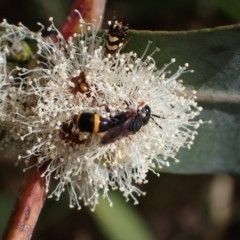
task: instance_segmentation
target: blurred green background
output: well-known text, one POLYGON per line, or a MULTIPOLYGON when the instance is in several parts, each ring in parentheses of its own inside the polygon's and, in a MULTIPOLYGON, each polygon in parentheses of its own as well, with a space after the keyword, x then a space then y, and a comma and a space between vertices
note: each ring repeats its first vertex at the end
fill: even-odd
MULTIPOLYGON (((108 203, 104 201, 98 205, 95 213, 91 213, 86 206, 80 211, 68 208, 68 197, 66 193, 57 203, 52 199, 47 200, 33 235, 32 240, 50 239, 63 240, 96 240, 100 239, 107 240, 138 240, 142 239, 175 240, 234 240, 240 239, 240 185, 238 179, 222 175, 181 175, 161 174, 160 178, 150 173, 148 177, 149 183, 140 188, 147 192, 147 196, 139 198, 139 205, 133 207, 132 202, 126 204, 121 194, 115 193, 112 197, 114 204, 113 208, 108 207, 108 203)), ((103 28, 107 28, 107 21, 116 15, 118 19, 128 23, 131 29, 163 30, 167 31, 199 29, 231 24, 240 23, 240 0, 184 0, 180 1, 174 0, 151 0, 145 1, 137 0, 107 1, 103 25, 103 28)), ((53 15, 56 26, 60 28, 64 22, 73 0, 56 0, 52 1, 46 0, 0 0, 0 18, 6 18, 9 23, 16 24, 20 21, 34 32, 39 29, 36 23, 40 22, 46 26, 49 25, 48 18, 53 15)), ((0 162, 0 233, 2 232, 10 213, 21 180, 23 164, 17 167, 13 166, 15 159, 2 154, 0 162)))
MULTIPOLYGON (((185 30, 205 28, 236 23, 240 21, 240 2, 237 0, 163 0, 156 1, 152 0, 117 0, 107 2, 103 26, 105 29, 107 26, 107 21, 116 15, 120 19, 129 24, 131 29, 164 30, 168 31, 177 30, 185 30)), ((52 1, 44 0, 24 0, 20 1, 16 0, 0 0, 0 18, 7 18, 9 22, 16 24, 20 21, 32 30, 37 30, 40 28, 35 23, 40 22, 46 26, 48 25, 48 18, 53 15, 56 26, 60 28, 64 22, 66 18, 73 0, 56 0, 52 1)))

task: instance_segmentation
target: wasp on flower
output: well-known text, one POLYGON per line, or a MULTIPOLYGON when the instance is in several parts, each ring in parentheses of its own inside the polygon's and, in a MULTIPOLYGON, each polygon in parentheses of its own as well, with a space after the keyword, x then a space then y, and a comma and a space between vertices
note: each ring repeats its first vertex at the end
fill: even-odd
MULTIPOLYGON (((182 146, 190 148, 196 134, 196 130, 202 122, 193 119, 202 111, 195 101, 195 91, 190 97, 185 97, 184 89, 179 78, 182 73, 187 72, 187 65, 179 68, 174 74, 167 73, 166 68, 175 62, 174 58, 160 70, 156 69, 156 65, 152 54, 145 57, 145 53, 139 58, 135 52, 121 53, 124 38, 129 27, 114 19, 110 24, 109 30, 104 38, 97 35, 98 29, 93 23, 87 23, 80 19, 80 25, 81 33, 74 36, 66 42, 51 20, 50 31, 55 31, 57 41, 29 32, 24 27, 24 34, 37 42, 38 50, 34 56, 38 61, 38 67, 14 69, 6 73, 1 72, 0 87, 7 101, 0 99, 0 106, 3 110, 0 115, 3 124, 13 137, 24 141, 25 155, 21 155, 18 159, 25 159, 27 163, 30 156, 37 156, 36 166, 40 167, 45 163, 49 163, 42 177, 46 178, 49 190, 51 177, 58 181, 56 188, 50 193, 49 197, 55 196, 58 200, 61 194, 67 189, 70 196, 70 206, 81 208, 79 200, 83 200, 85 205, 90 205, 94 210, 100 194, 109 199, 108 194, 109 189, 119 189, 127 199, 132 198, 137 203, 136 195, 145 194, 135 185, 147 183, 146 175, 149 171, 169 165, 168 158, 176 160, 176 154, 182 146), (17 76, 12 73, 18 72, 17 76)), ((4 21, 2 26, 16 32, 13 37, 20 36, 23 29, 16 28, 4 21)), ((9 46, 0 47, 2 55, 6 50, 9 46)), ((0 44, 4 46, 2 34, 0 35, 0 44)))

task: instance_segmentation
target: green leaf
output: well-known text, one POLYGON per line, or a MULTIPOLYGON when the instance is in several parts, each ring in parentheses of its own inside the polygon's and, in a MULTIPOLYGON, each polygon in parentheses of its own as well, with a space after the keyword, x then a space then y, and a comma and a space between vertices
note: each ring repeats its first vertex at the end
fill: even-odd
POLYGON ((234 26, 221 27, 210 29, 204 29, 199 31, 175 32, 129 31, 129 37, 124 52, 135 51, 140 57, 145 50, 149 39, 153 42, 149 48, 148 54, 154 51, 154 47, 158 47, 162 50, 154 54, 154 58, 159 69, 172 58, 176 58, 176 63, 171 66, 174 72, 180 64, 182 67, 185 63, 189 63, 189 69, 194 69, 194 74, 188 73, 181 76, 186 87, 186 92, 194 89, 198 90, 198 102, 204 109, 199 117, 205 121, 211 120, 212 124, 205 124, 200 127, 199 133, 191 150, 185 149, 181 149, 177 157, 182 162, 178 163, 172 162, 169 168, 164 168, 160 171, 176 173, 215 173, 238 174, 240 171, 240 153, 239 149, 240 143, 240 46, 240 25, 232 25, 234 26))
POLYGON ((131 204, 124 202, 121 195, 114 192, 108 193, 114 205, 111 209, 107 200, 100 199, 100 204, 96 208, 96 209, 92 215, 93 218, 96 222, 105 235, 107 239, 121 240, 132 239, 143 240, 147 240, 145 239, 151 240, 156 239, 151 233, 146 225, 144 221, 141 217, 131 205, 131 204))
POLYGON ((215 0, 216 3, 219 8, 221 8, 221 12, 222 11, 226 14, 227 14, 231 17, 237 21, 239 21, 240 19, 240 2, 236 0, 229 1, 223 0, 215 0))

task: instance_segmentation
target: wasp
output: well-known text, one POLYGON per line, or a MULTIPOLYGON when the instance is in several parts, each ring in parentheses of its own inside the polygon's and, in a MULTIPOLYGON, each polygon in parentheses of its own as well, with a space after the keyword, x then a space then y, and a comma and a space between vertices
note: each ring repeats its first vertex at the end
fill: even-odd
MULTIPOLYGON (((90 113, 86 112, 80 113, 74 117, 74 122, 76 126, 80 129, 80 131, 92 133, 107 132, 103 136, 100 142, 102 144, 107 144, 112 143, 124 137, 134 134, 141 129, 144 125, 148 124, 150 117, 154 120, 152 116, 159 117, 160 119, 160 116, 151 113, 151 109, 147 104, 145 106, 136 110, 134 109, 128 109, 128 110, 115 115, 116 116, 111 116, 111 113, 109 119, 102 117, 96 113, 90 113)), ((107 106, 105 111, 110 112, 109 108, 107 106)), ((155 120, 154 122, 161 128, 162 128, 155 120)))
POLYGON ((121 42, 122 44, 125 36, 126 36, 128 29, 128 25, 124 26, 122 22, 119 22, 115 20, 115 17, 110 23, 109 29, 107 33, 107 36, 105 44, 106 48, 106 52, 112 54, 112 55, 116 53, 119 48, 121 47, 121 42))

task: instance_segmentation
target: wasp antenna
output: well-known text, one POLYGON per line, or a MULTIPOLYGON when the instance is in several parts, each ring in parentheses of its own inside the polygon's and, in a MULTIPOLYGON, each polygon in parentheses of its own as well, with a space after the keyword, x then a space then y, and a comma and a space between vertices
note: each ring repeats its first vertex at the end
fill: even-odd
MULTIPOLYGON (((151 118, 154 122, 161 129, 164 129, 161 127, 161 125, 159 125, 151 115, 151 118)), ((160 118, 162 118, 159 116, 158 115, 154 115, 155 116, 160 118)), ((153 114, 152 114, 153 115, 153 114)))
POLYGON ((164 119, 166 118, 158 115, 152 114, 151 115, 158 118, 160 118, 164 119))

